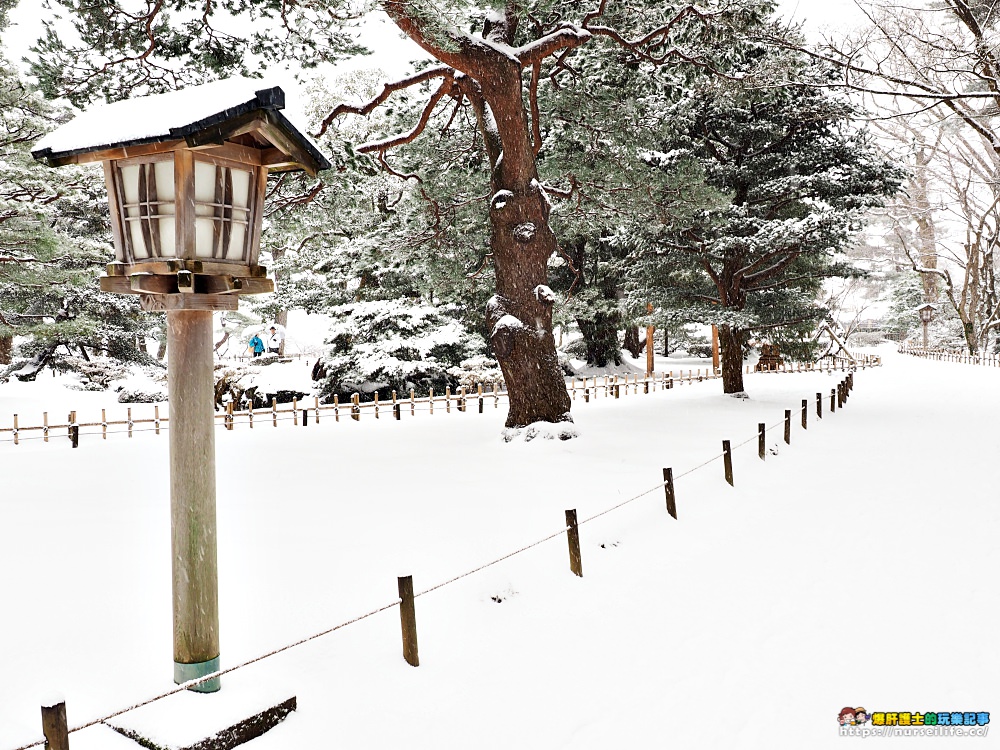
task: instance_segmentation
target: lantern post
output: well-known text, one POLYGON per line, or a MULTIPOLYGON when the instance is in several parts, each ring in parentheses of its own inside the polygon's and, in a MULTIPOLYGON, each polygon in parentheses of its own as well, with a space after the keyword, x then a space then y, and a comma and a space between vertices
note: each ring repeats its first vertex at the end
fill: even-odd
MULTIPOLYGON (((283 115, 284 93, 279 87, 261 88, 261 82, 235 79, 93 108, 43 138, 32 155, 50 166, 102 162, 110 203, 115 259, 99 282, 104 292, 138 295, 142 310, 167 314, 174 681, 179 684, 206 677, 220 670, 214 426, 213 311, 237 310, 239 295, 272 292, 275 287, 258 261, 267 173, 303 169, 312 174, 331 165, 283 115)), ((216 676, 190 688, 201 693, 221 689, 216 676)))
POLYGON ((932 303, 925 303, 917 308, 922 324, 923 332, 923 347, 926 351, 928 347, 928 327, 933 319, 933 314, 936 308, 932 303))

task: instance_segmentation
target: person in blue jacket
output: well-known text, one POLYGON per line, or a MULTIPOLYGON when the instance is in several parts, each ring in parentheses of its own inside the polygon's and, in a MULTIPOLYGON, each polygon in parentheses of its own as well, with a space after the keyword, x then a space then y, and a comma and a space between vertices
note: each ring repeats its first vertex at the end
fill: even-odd
POLYGON ((263 340, 256 333, 249 342, 249 347, 253 353, 252 357, 259 357, 264 352, 265 346, 263 340))

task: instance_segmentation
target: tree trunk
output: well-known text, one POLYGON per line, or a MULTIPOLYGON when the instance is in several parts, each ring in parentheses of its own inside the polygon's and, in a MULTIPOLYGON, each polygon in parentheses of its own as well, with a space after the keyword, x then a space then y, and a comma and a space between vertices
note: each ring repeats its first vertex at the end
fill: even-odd
POLYGON ((579 318, 576 321, 586 344, 586 360, 588 365, 598 367, 606 367, 612 360, 617 366, 622 363, 617 336, 618 332, 616 316, 609 316, 598 312, 591 321, 579 318))
POLYGON ((723 324, 718 326, 723 387, 724 394, 737 393, 744 391, 743 376, 743 343, 748 335, 745 331, 723 324))
POLYGON ((13 336, 0 336, 0 365, 6 365, 11 364, 13 353, 13 336))
POLYGON ((624 332, 624 347, 631 355, 634 359, 638 358, 644 349, 645 345, 645 340, 640 338, 638 326, 627 326, 624 332))
POLYGON ((491 177, 493 196, 490 203, 491 249, 498 293, 488 302, 486 314, 491 342, 507 384, 509 399, 508 428, 527 426, 534 422, 571 422, 571 403, 557 358, 552 330, 552 314, 555 297, 548 286, 547 262, 558 246, 548 222, 550 207, 538 181, 522 93, 521 68, 513 61, 482 89, 483 99, 475 109, 493 167, 491 177))
MULTIPOLYGON (((911 197, 918 234, 920 263, 923 268, 936 269, 938 249, 936 239, 936 230, 933 217, 933 210, 929 197, 929 171, 928 166, 933 156, 933 150, 930 152, 920 147, 915 155, 915 170, 910 179, 911 197)), ((932 273, 922 273, 921 278, 925 303, 935 303, 938 296, 938 276, 932 273)))

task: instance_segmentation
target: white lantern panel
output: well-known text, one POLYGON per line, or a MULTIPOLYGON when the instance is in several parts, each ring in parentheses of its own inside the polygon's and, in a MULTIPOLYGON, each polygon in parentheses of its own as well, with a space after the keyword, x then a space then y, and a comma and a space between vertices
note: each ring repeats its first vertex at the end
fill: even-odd
POLYGON ((175 191, 173 162, 167 159, 155 162, 126 164, 121 166, 119 171, 121 187, 123 232, 132 260, 138 261, 153 258, 176 257, 175 226, 175 191))
POLYGON ((250 218, 250 206, 252 201, 253 171, 235 168, 195 160, 195 232, 196 240, 195 253, 197 257, 223 259, 240 262, 245 261, 245 247, 250 218))
POLYGON ((172 160, 156 162, 154 166, 157 195, 157 214, 160 218, 157 223, 160 235, 160 257, 172 258, 177 256, 176 241, 176 218, 174 165, 172 160))

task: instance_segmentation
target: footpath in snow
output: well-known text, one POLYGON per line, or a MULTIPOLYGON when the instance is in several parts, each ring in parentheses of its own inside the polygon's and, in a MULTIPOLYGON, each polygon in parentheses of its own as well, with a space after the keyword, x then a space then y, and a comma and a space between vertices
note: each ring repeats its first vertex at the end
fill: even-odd
MULTIPOLYGON (((748 401, 723 396, 718 381, 573 405, 580 439, 504 445, 499 437, 505 409, 341 423, 217 432, 222 666, 234 665, 394 601, 397 576, 412 574, 418 593, 558 531, 570 507, 584 520, 654 487, 655 491, 581 526, 583 578, 571 575, 563 536, 421 596, 416 601, 421 667, 410 668, 401 657, 398 611, 389 610, 226 676, 219 695, 180 694, 145 709, 147 723, 172 731, 193 730, 205 717, 296 694, 299 708, 283 724, 245 747, 256 750, 314 747, 363 748, 826 748, 858 740, 839 736, 837 714, 846 705, 874 712, 994 712, 1000 704, 997 638, 1000 517, 993 466, 1000 451, 999 369, 918 360, 884 351, 885 367, 859 372, 847 407, 830 415, 828 395, 843 374, 747 375, 748 401), (720 459, 677 480, 678 521, 667 516, 660 484, 663 466, 682 474, 721 453, 721 439, 748 443, 734 451, 735 488, 725 483, 720 459), (769 424, 767 460, 757 459, 757 422, 769 424), (790 447, 783 444, 783 410, 795 409, 790 447), (798 425, 798 407, 805 397, 810 403, 808 431, 798 425), (815 419, 815 392, 825 393, 823 420, 815 419)), ((55 690, 65 697, 71 727, 172 688, 167 439, 149 434, 126 439, 0 445, 3 679, 0 683, 0 750, 40 739, 39 702, 55 690)), ((73 750, 137 748, 104 726, 70 735, 73 750)), ((907 738, 905 747, 942 746, 942 738, 907 738)), ((989 746, 990 739, 967 738, 969 747, 989 746)))

